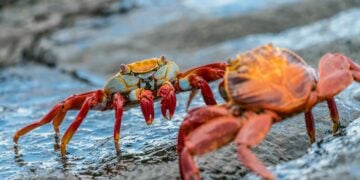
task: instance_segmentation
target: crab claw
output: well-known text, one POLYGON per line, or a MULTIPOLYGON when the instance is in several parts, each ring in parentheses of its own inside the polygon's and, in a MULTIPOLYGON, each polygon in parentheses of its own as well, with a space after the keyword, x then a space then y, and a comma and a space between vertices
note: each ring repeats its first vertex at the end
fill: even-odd
POLYGON ((192 100, 195 96, 197 92, 198 88, 200 90, 204 100, 207 105, 215 105, 216 101, 213 94, 211 89, 208 83, 220 79, 224 76, 225 68, 226 70, 227 64, 225 63, 217 62, 194 68, 187 71, 178 75, 178 81, 176 85, 175 86, 178 91, 183 91, 192 90, 190 97, 188 101, 187 106, 189 106, 192 100))
POLYGON ((149 90, 142 90, 140 93, 140 104, 142 112, 146 122, 148 125, 152 124, 152 123, 154 119, 154 97, 151 91, 149 90))
POLYGON ((162 97, 161 102, 161 110, 162 114, 166 119, 170 120, 172 117, 174 113, 176 106, 176 101, 175 88, 169 83, 165 83, 165 84, 161 86, 157 94, 157 96, 161 96, 162 97))
POLYGON ((207 105, 215 105, 217 104, 211 89, 207 81, 206 82, 203 78, 196 76, 194 76, 194 77, 190 79, 190 83, 193 87, 197 87, 200 88, 201 92, 202 95, 204 100, 207 105))
POLYGON ((182 123, 179 129, 178 137, 177 150, 180 154, 182 150, 185 145, 185 138, 190 132, 213 119, 230 114, 229 110, 224 106, 226 105, 222 105, 218 106, 212 106, 198 107, 190 110, 185 118, 182 123))

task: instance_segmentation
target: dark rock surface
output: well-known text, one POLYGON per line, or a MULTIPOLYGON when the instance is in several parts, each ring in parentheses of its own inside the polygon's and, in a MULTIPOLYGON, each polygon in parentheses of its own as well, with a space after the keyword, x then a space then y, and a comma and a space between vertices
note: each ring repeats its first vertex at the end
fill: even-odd
POLYGON ((99 1, 95 0, 84 0, 74 1, 68 0, 64 1, 48 0, 39 0, 35 3, 30 1, 25 1, 8 3, 4 3, 0 16, 0 66, 15 64, 22 60, 24 53, 33 53, 33 49, 37 44, 40 37, 70 22, 74 18, 80 18, 78 17, 104 12, 111 9, 110 3, 115 1, 113 0, 103 0, 99 1))
MULTIPOLYGON (((211 17, 212 13, 204 13, 196 7, 188 6, 182 1, 172 1, 153 7, 151 3, 143 8, 136 9, 125 15, 113 15, 102 19, 90 17, 76 22, 72 26, 61 29, 47 38, 42 38, 37 47, 54 55, 48 61, 54 61, 59 67, 67 70, 84 69, 108 75, 118 70, 118 64, 131 62, 135 59, 140 59, 164 55, 177 61, 182 69, 216 60, 224 60, 246 49, 250 49, 259 44, 237 44, 231 45, 232 51, 222 51, 219 46, 228 40, 240 38, 246 35, 264 33, 276 33, 284 31, 289 28, 294 28, 312 23, 318 20, 329 18, 340 12, 359 6, 360 2, 351 0, 339 1, 335 0, 315 1, 308 0, 281 5, 265 7, 254 10, 246 14, 236 14, 219 18, 211 17)), ((267 42, 273 42, 271 38, 263 39, 267 42)), ((294 39, 290 36, 289 43, 294 39)), ((288 1, 273 1, 283 3, 288 1)), ((239 3, 244 6, 248 3, 239 3)), ((350 31, 356 29, 346 28, 350 31)), ((312 34, 308 34, 310 40, 312 34)), ((355 18, 358 16, 350 16, 355 18)))
MULTIPOLYGON (((340 135, 327 137, 312 146, 305 155, 299 158, 270 168, 279 179, 355 179, 359 179, 359 171, 360 157, 359 152, 360 134, 359 130, 360 126, 360 118, 356 119, 346 127, 340 135)), ((252 179, 259 179, 252 175, 249 175, 245 178, 252 179)))
MULTIPOLYGON (((311 66, 316 67, 319 59, 324 53, 336 51, 343 53, 360 63, 360 25, 358 19, 360 15, 359 1, 353 0, 299 1, 295 0, 281 1, 258 1, 252 5, 239 1, 230 1, 220 4, 210 4, 206 6, 200 1, 190 0, 156 1, 98 1, 86 0, 64 3, 40 0, 30 6, 26 2, 4 5, 1 10, 0 33, 0 64, 4 66, 0 71, 0 129, 0 151, 3 152, 0 161, 0 179, 81 178, 160 179, 174 179, 179 177, 177 157, 175 146, 178 127, 186 114, 184 109, 188 93, 179 94, 176 114, 172 121, 165 121, 160 114, 159 103, 155 103, 156 117, 154 124, 148 127, 143 120, 139 107, 130 108, 124 113, 121 135, 121 156, 115 153, 111 136, 113 128, 114 118, 113 112, 91 112, 81 126, 68 146, 69 155, 67 160, 62 159, 57 148, 54 144, 54 134, 51 124, 42 127, 21 138, 17 150, 12 145, 12 135, 16 130, 43 116, 57 102, 72 94, 102 88, 107 76, 117 71, 120 63, 127 63, 137 59, 165 55, 179 63, 182 69, 218 60, 223 60, 262 44, 271 42, 279 46, 289 48, 300 54, 311 66), (15 13, 20 10, 24 13, 15 13)), ((359 161, 359 135, 357 135, 360 100, 359 84, 355 83, 335 98, 338 104, 343 132, 332 137, 330 117, 326 105, 322 103, 316 106, 314 113, 316 119, 317 143, 310 147, 302 113, 274 126, 268 136, 254 151, 261 160, 281 179, 308 179, 329 178, 336 179, 345 177, 359 179, 360 175, 356 171, 359 161)), ((249 171, 243 167, 237 159, 234 143, 215 152, 196 158, 204 179, 237 179, 244 177, 250 179, 258 178, 253 175, 246 175, 249 171)), ((63 133, 77 114, 71 111, 60 128, 63 133)), ((202 99, 198 96, 191 107, 203 105, 202 99)), ((217 100, 222 101, 216 90, 217 83, 213 83, 217 100)))

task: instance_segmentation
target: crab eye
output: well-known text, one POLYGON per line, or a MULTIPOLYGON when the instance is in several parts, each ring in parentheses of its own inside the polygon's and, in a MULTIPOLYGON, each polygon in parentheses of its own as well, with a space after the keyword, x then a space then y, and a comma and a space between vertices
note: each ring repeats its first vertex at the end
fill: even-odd
POLYGON ((165 56, 163 54, 159 59, 158 63, 160 64, 158 65, 163 65, 167 63, 167 60, 165 56))
POLYGON ((121 64, 120 67, 120 71, 122 74, 126 74, 130 73, 130 68, 125 64, 121 64))

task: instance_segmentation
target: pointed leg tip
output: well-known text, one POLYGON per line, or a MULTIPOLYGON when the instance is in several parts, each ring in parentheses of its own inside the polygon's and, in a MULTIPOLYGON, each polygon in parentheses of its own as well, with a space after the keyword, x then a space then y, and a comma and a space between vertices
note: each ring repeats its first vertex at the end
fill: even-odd
POLYGON ((60 148, 61 154, 62 157, 66 157, 66 152, 67 154, 66 149, 66 145, 62 143, 60 148))
POLYGON ((61 155, 64 159, 66 156, 66 149, 65 151, 61 150, 61 155))
POLYGON ((114 143, 116 152, 119 153, 120 151, 120 145, 118 141, 115 141, 114 143))
POLYGON ((340 124, 333 124, 333 134, 337 134, 339 132, 339 128, 340 124))
POLYGON ((311 138, 310 140, 310 144, 314 144, 316 141, 316 139, 315 138, 311 138))
POLYGON ((276 179, 272 174, 268 174, 264 176, 264 179, 269 180, 275 180, 276 179))
POLYGON ((13 139, 14 144, 16 144, 17 146, 18 142, 19 137, 18 136, 14 136, 13 139))

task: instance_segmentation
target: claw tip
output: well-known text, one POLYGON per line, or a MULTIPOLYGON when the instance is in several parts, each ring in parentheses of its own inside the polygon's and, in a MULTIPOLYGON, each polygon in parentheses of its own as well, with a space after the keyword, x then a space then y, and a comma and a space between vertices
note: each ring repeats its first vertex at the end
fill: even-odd
POLYGON ((152 116, 150 114, 149 118, 148 118, 145 120, 147 125, 151 125, 153 121, 154 120, 152 116))

